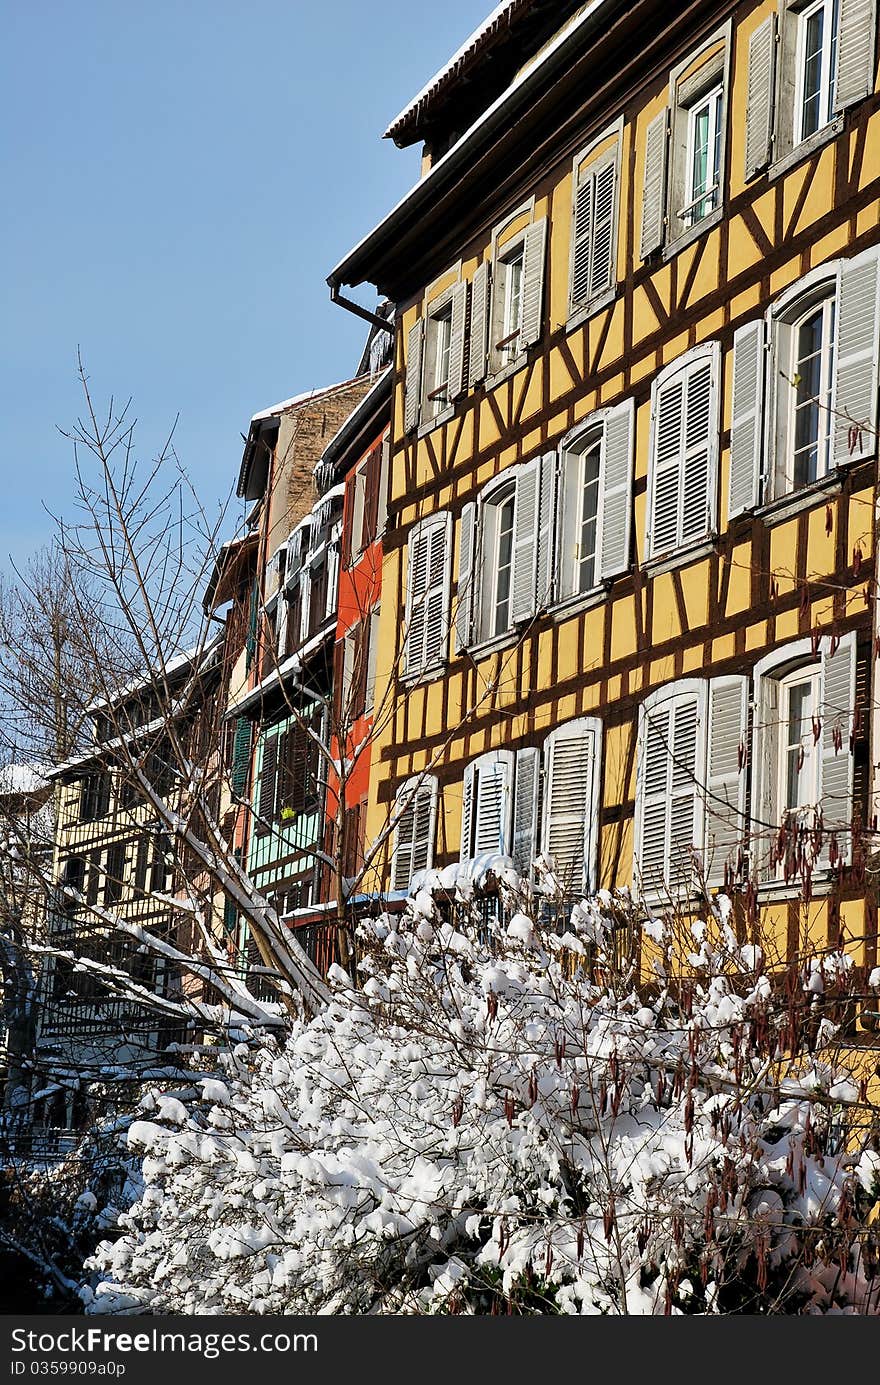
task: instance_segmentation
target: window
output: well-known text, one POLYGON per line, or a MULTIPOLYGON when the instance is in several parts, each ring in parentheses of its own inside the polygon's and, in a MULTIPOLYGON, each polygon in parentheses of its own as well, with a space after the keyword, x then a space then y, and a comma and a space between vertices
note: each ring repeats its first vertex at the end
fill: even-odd
POLYGON ((590 149, 575 159, 573 174, 573 211, 569 317, 605 302, 617 281, 616 265, 619 169, 619 129, 602 135, 590 149))
POLYGON ((506 470, 485 489, 478 502, 465 505, 460 526, 458 601, 456 612, 456 650, 501 636, 552 603, 555 588, 552 555, 555 509, 557 455, 553 452, 506 470))
POLYGON ((715 508, 718 444, 718 398, 717 383, 721 362, 716 342, 687 354, 661 372, 652 386, 652 426, 648 486, 648 528, 646 549, 649 559, 658 557, 705 539, 713 532, 716 523, 715 508))
POLYGON ((880 252, 876 247, 858 256, 816 269, 779 298, 765 317, 740 327, 734 335, 729 517, 817 484, 839 467, 876 455, 878 343, 880 336, 880 252))
POLYGON ((692 232, 721 212, 726 144, 726 117, 730 28, 727 24, 670 74, 669 106, 653 118, 645 132, 641 241, 642 260, 665 247, 671 254, 690 237, 692 232))
POLYGON ((525 224, 521 230, 512 230, 532 213, 520 209, 501 227, 494 229, 492 262, 480 266, 475 274, 471 294, 469 381, 471 386, 519 361, 528 349, 539 340, 543 326, 546 230, 547 224, 544 218, 525 224))
POLYGON ((773 652, 760 661, 754 671, 755 739, 752 809, 754 824, 752 847, 753 864, 758 882, 786 881, 817 869, 829 869, 836 860, 849 861, 854 784, 853 758, 850 738, 854 723, 857 650, 853 632, 840 639, 825 638, 816 651, 810 640, 801 640, 773 652))
POLYGON ((832 433, 831 399, 833 368, 835 299, 831 296, 825 299, 794 322, 788 330, 791 391, 782 394, 787 415, 783 426, 789 446, 784 451, 784 491, 794 490, 817 480, 828 471, 832 433))
POLYGON ((468 289, 467 283, 458 283, 444 291, 425 305, 422 315, 412 326, 407 335, 404 418, 405 429, 410 432, 421 423, 429 427, 465 391, 464 367, 468 289))
POLYGON ((688 113, 688 203, 684 213, 685 224, 690 226, 707 216, 720 203, 721 152, 723 97, 723 87, 719 84, 691 107, 688 113))
POLYGON ((102 772, 95 772, 84 776, 80 783, 79 814, 80 821, 93 821, 106 815, 109 809, 110 788, 109 777, 102 772))
POLYGON ((124 876, 127 860, 125 843, 117 842, 111 845, 107 853, 106 871, 104 887, 104 902, 105 906, 111 906, 119 902, 122 898, 124 890, 124 876))
POLYGON ((430 516, 415 526, 409 533, 408 546, 404 660, 406 676, 417 676, 438 668, 446 661, 449 613, 450 516, 444 512, 430 516))
POLYGON ((749 38, 745 162, 745 178, 753 178, 770 163, 781 168, 836 132, 840 127, 836 119, 846 108, 873 92, 876 36, 876 12, 872 0, 813 0, 813 4, 794 0, 760 23, 749 38))
POLYGON ((407 780, 397 793, 394 810, 394 831, 391 864, 391 890, 409 890, 415 874, 430 869, 432 863, 437 811, 438 781, 433 775, 420 775, 407 780))
POLYGON ((748 679, 734 675, 711 680, 689 679, 660 688, 644 702, 639 718, 635 840, 635 874, 646 896, 672 898, 691 895, 698 877, 710 884, 724 884, 740 870, 747 833, 746 780, 748 709, 748 679))
POLYGON ((511 612, 515 507, 516 499, 515 488, 504 490, 497 500, 487 506, 484 527, 484 540, 486 559, 486 604, 484 608, 482 627, 489 637, 505 633, 511 626, 511 612))
POLYGON ((634 407, 631 400, 597 415, 563 441, 561 448, 561 478, 562 496, 557 539, 558 598, 563 600, 588 592, 629 566, 630 530, 634 421, 634 407))
POLYGON ((547 737, 542 748, 526 747, 516 751, 497 749, 479 757, 465 768, 462 793, 461 860, 471 861, 485 855, 510 857, 519 874, 528 875, 534 861, 540 825, 541 849, 551 859, 554 872, 564 893, 578 896, 595 886, 599 781, 598 766, 602 728, 596 719, 586 718, 563 724, 547 737))
POLYGON ((797 81, 794 104, 794 142, 797 143, 813 134, 831 120, 833 111, 834 76, 836 69, 838 18, 838 0, 819 0, 797 15, 797 56, 796 61, 797 81))

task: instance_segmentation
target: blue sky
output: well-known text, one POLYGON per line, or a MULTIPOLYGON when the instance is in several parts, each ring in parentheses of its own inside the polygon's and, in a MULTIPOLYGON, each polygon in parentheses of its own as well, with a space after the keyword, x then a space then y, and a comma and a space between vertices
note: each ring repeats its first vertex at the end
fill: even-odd
POLYGON ((153 455, 178 412, 175 448, 208 503, 227 493, 237 474, 243 432, 253 412, 302 390, 349 376, 365 338, 359 321, 329 303, 326 274, 418 176, 418 155, 379 138, 387 123, 489 12, 491 0, 445 0, 442 6, 413 5, 412 0, 153 0, 146 5, 124 0, 34 0, 5 6, 0 78, 4 136, 0 146, 5 208, 0 228, 4 280, 0 412, 4 498, 0 519, 0 569, 44 543, 53 528, 42 502, 56 512, 71 512, 71 448, 56 428, 69 427, 81 408, 75 353, 80 346, 96 399, 132 397, 141 453, 153 455))

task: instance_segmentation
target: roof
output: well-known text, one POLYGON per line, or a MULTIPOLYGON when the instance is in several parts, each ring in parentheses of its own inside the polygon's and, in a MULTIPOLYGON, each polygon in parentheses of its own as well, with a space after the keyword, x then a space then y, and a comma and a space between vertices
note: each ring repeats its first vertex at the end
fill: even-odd
POLYGON ((535 0, 501 0, 488 17, 480 24, 442 68, 434 74, 417 94, 390 123, 384 133, 384 138, 391 138, 401 145, 411 143, 416 136, 415 128, 428 107, 442 94, 459 81, 492 47, 500 35, 508 30, 513 20, 521 13, 534 8, 535 0))
POLYGON ((0 796, 7 797, 27 796, 40 793, 49 788, 49 783, 42 772, 34 766, 26 763, 13 763, 0 767, 0 796))
MULTIPOLYGON (((487 213, 486 180, 491 177, 493 196, 500 198, 521 186, 525 171, 523 149, 529 149, 529 134, 563 101, 572 111, 572 120, 581 121, 583 100, 604 87, 602 83, 585 84, 585 76, 608 70, 609 54, 619 61, 619 51, 632 51, 645 16, 624 0, 591 0, 559 23, 558 31, 515 76, 448 150, 373 229, 333 269, 327 279, 332 288, 371 282, 391 298, 405 296, 425 280, 420 256, 441 264, 460 250, 464 217, 473 232, 484 225, 487 213)), ((540 157, 536 141, 530 159, 540 157)))
POLYGON ((222 545, 217 554, 207 585, 203 602, 203 609, 208 613, 215 610, 234 598, 236 585, 249 558, 256 553, 259 537, 255 530, 244 535, 229 540, 222 545))
POLYGON ((328 386, 315 388, 263 409, 252 416, 247 438, 245 442, 236 490, 237 496, 256 501, 262 496, 268 474, 269 460, 269 447, 274 446, 275 438, 272 433, 282 415, 349 389, 361 378, 357 376, 328 386), (264 435, 272 439, 263 447, 259 466, 255 467, 259 444, 264 435))
POLYGON ((356 448, 358 459, 362 450, 373 442, 373 437, 364 438, 364 432, 373 433, 379 425, 379 420, 386 409, 390 412, 392 369, 389 365, 379 375, 374 384, 355 407, 325 448, 315 468, 317 473, 319 467, 335 468, 345 457, 350 448, 356 448))

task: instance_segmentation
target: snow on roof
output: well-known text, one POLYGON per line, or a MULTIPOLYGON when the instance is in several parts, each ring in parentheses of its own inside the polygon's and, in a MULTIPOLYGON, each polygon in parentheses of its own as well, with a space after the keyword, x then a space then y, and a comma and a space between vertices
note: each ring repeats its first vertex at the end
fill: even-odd
POLYGON ((425 175, 405 193, 386 215, 339 261, 328 276, 330 285, 351 284, 353 280, 345 277, 350 263, 376 236, 385 231, 396 215, 415 199, 425 199, 429 194, 425 191, 432 187, 453 157, 466 145, 500 108, 504 106, 525 82, 533 77, 550 59, 594 14, 608 0, 589 0, 582 10, 578 11, 536 58, 534 62, 525 66, 507 88, 485 109, 442 157, 434 163, 425 175))
POLYGON ((464 42, 443 67, 439 69, 388 125, 383 137, 393 137, 399 125, 406 121, 429 95, 454 72, 459 63, 481 44, 486 37, 514 10, 523 6, 523 0, 502 0, 464 42))
POLYGON ((356 382, 358 377, 354 377, 325 387, 316 387, 266 408, 252 415, 251 423, 274 416, 295 407, 347 388, 356 382))
POLYGON ((0 767, 0 795, 9 796, 37 793, 49 787, 49 783, 35 766, 24 763, 13 763, 0 767))

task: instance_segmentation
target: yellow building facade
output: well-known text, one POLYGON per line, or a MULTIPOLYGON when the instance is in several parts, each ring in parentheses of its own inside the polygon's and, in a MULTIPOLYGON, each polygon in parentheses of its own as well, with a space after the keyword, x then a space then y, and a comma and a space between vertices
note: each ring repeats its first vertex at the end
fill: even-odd
POLYGON ((862 965, 876 966, 876 906, 869 868, 875 837, 871 699, 875 660, 875 530, 880 279, 880 116, 876 7, 861 0, 664 6, 603 0, 589 5, 510 5, 485 25, 390 128, 399 144, 424 140, 422 181, 330 275, 333 289, 370 281, 397 303, 396 374, 378 676, 391 681, 391 708, 373 752, 368 839, 398 818, 378 885, 402 890, 413 871, 488 854, 508 855, 524 870, 539 852, 551 857, 566 892, 628 884, 659 906, 729 889, 743 927, 758 918, 790 954, 809 930, 822 944, 844 939, 862 965))

